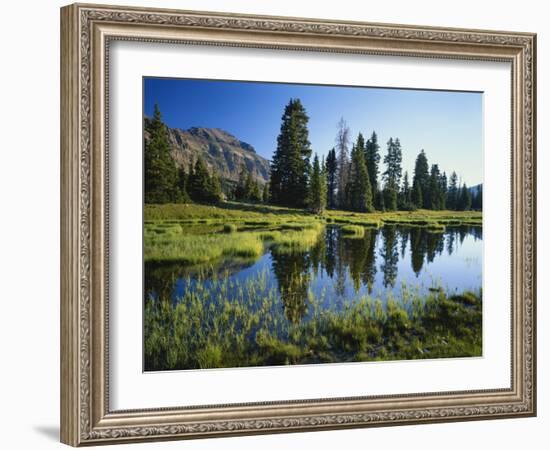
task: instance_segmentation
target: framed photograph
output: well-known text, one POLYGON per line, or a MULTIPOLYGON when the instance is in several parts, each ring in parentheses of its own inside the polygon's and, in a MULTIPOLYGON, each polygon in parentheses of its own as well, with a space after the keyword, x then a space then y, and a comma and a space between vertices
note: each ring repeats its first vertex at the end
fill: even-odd
POLYGON ((530 416, 536 415, 535 282, 536 273, 535 146, 536 35, 529 33, 457 29, 75 4, 61 9, 61 233, 61 441, 69 445, 84 445, 530 416))

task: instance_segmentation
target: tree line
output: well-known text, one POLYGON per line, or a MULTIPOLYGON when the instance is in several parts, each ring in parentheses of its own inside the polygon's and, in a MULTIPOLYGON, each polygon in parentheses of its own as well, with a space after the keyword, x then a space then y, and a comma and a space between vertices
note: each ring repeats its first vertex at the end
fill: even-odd
POLYGON ((242 164, 236 186, 224 194, 220 177, 215 172, 210 174, 204 160, 199 156, 186 172, 185 167, 177 167, 171 155, 167 128, 162 119, 159 107, 155 105, 153 117, 145 121, 145 130, 150 136, 145 142, 144 159, 144 187, 145 203, 183 203, 188 202, 217 203, 228 197, 239 201, 263 203, 308 209, 315 213, 322 213, 326 208, 365 212, 425 209, 440 210, 482 210, 482 189, 481 184, 474 192, 461 182, 454 170, 449 177, 435 164, 430 165, 423 149, 416 158, 412 181, 407 171, 402 171, 402 151, 400 139, 391 137, 387 143, 386 152, 382 159, 376 131, 367 140, 360 132, 352 144, 349 128, 343 118, 338 124, 334 147, 320 160, 316 153, 313 158, 308 128, 309 118, 304 107, 299 99, 291 99, 285 107, 277 140, 277 146, 270 165, 270 182, 262 184, 252 176, 246 165, 242 164))
POLYGON ((474 192, 464 183, 460 184, 458 176, 453 170, 448 180, 446 173, 441 171, 438 164, 429 165, 426 153, 422 149, 416 159, 412 181, 407 171, 403 172, 401 143, 398 137, 388 139, 385 157, 381 157, 377 134, 373 131, 369 139, 365 140, 363 134, 359 133, 355 141, 351 143, 350 130, 343 118, 338 124, 335 146, 322 161, 315 155, 311 163, 312 150, 308 137, 308 114, 299 99, 291 99, 285 107, 276 149, 271 164, 271 175, 269 187, 269 201, 274 204, 293 207, 307 208, 316 213, 321 213, 327 208, 363 212, 425 209, 438 210, 482 210, 482 189, 481 184, 474 192), (380 167, 381 158, 384 167, 380 167))

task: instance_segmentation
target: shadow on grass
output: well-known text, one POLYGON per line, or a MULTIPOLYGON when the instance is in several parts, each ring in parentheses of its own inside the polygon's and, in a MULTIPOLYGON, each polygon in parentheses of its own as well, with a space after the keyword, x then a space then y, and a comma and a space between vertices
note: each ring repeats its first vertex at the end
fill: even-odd
POLYGON ((294 215, 310 216, 313 215, 306 210, 302 209, 291 208, 281 207, 275 207, 271 205, 255 204, 247 203, 227 202, 223 202, 215 206, 221 209, 243 211, 250 212, 254 212, 263 214, 294 215))

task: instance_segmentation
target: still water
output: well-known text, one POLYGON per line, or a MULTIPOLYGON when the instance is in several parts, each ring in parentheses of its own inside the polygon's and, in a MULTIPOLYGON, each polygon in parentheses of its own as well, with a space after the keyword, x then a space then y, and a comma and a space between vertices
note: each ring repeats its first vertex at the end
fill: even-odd
MULTIPOLYGON (((191 268, 179 265, 145 266, 145 298, 155 297, 171 298, 174 303, 180 301, 185 294, 194 290, 200 281, 202 289, 217 289, 214 280, 222 278, 228 281, 226 297, 228 302, 247 281, 261 279, 268 289, 276 291, 283 304, 303 304, 309 295, 322 300, 323 307, 340 309, 366 295, 384 301, 391 297, 398 299, 405 289, 421 296, 431 291, 441 289, 450 294, 469 290, 476 291, 482 286, 483 246, 481 227, 464 226, 447 228, 444 233, 433 233, 418 227, 386 226, 378 230, 367 229, 363 238, 346 238, 338 226, 327 226, 317 244, 307 252, 279 253, 267 247, 264 254, 256 260, 228 259, 217 264, 191 268)), ((298 316, 308 314, 298 308, 298 316)), ((294 317, 299 320, 304 317, 294 317)))

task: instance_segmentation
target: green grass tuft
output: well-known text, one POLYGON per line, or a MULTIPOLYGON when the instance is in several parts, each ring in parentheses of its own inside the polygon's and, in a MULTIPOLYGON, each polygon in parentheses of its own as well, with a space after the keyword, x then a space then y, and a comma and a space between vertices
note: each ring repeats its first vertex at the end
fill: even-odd
POLYGON ((361 226, 355 225, 345 225, 341 227, 341 229, 344 236, 344 237, 349 238, 363 238, 365 234, 365 228, 361 226))
POLYGON ((223 232, 228 233, 233 233, 237 231, 237 226, 234 224, 224 224, 223 228, 223 232))
POLYGON ((413 288, 405 287, 397 298, 388 300, 385 305, 378 297, 362 296, 347 299, 345 308, 322 307, 327 301, 325 292, 318 299, 310 292, 307 297, 308 319, 293 322, 282 307, 277 287, 270 286, 265 273, 261 273, 252 278, 235 282, 226 277, 218 278, 207 287, 201 279, 176 302, 166 299, 146 299, 144 324, 145 370, 173 370, 224 367, 238 367, 335 362, 368 361, 480 356, 482 352, 482 291, 448 295, 441 289, 422 296, 413 288), (228 301, 227 293, 231 286, 235 295, 228 301))

